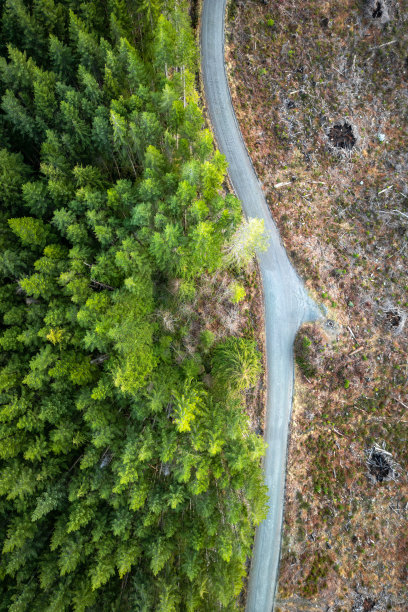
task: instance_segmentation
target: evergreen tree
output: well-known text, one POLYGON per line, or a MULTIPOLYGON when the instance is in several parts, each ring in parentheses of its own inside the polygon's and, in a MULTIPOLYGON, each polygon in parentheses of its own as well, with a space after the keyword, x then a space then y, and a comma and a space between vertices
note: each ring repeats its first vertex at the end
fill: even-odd
POLYGON ((0 79, 2 148, 0 152, 0 445, 0 610, 15 612, 236 609, 255 527, 264 516, 266 499, 260 466, 263 441, 249 430, 240 390, 255 383, 260 364, 253 342, 233 337, 220 344, 206 334, 193 356, 182 348, 194 322, 182 315, 199 282, 225 266, 225 245, 245 242, 245 254, 252 253, 256 240, 236 240, 241 215, 238 201, 223 194, 226 159, 214 150, 211 134, 205 128, 194 85, 197 52, 185 2, 105 0, 5 0, 0 3, 0 79), (169 310, 170 330, 163 322, 163 309, 169 310))

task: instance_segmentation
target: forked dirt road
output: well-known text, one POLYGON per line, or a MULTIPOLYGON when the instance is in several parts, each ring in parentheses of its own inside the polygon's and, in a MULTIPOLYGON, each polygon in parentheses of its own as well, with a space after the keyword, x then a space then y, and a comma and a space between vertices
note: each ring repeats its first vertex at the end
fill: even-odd
POLYGON ((247 600, 247 612, 269 612, 273 609, 280 552, 284 497, 288 429, 291 413, 294 371, 293 352, 293 342, 299 326, 304 322, 317 319, 321 314, 308 295, 301 280, 290 263, 269 210, 260 184, 246 149, 233 109, 224 66, 224 24, 226 0, 204 0, 201 24, 201 65, 207 106, 214 133, 219 149, 227 158, 231 183, 242 204, 246 216, 264 219, 265 227, 270 236, 270 245, 267 251, 259 256, 264 292, 267 360, 267 404, 265 434, 267 448, 264 464, 265 480, 269 493, 269 510, 267 518, 259 527, 256 533, 247 600))

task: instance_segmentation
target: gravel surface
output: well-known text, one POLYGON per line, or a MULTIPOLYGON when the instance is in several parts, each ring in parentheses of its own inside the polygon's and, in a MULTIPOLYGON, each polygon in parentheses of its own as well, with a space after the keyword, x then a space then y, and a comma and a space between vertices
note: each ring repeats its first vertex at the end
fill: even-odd
POLYGON ((270 506, 267 518, 257 529, 249 583, 247 602, 247 612, 270 612, 273 608, 279 562, 284 498, 288 429, 291 411, 294 373, 293 352, 293 342, 298 329, 303 322, 315 320, 320 316, 319 311, 307 294, 302 282, 291 265, 281 241, 244 143, 232 105, 224 65, 224 21, 226 0, 204 0, 201 25, 201 52, 202 72, 207 106, 214 133, 219 149, 226 157, 229 164, 229 176, 236 194, 241 201, 246 216, 264 219, 265 227, 270 236, 269 250, 259 255, 259 259, 263 283, 265 307, 266 343, 268 371, 267 380, 267 405, 265 431, 267 450, 264 462, 265 480, 269 490, 270 506))

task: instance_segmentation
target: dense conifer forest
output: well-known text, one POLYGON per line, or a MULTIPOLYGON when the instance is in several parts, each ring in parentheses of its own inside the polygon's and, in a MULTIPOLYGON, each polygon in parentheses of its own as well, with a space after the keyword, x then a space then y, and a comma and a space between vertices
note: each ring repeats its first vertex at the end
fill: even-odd
MULTIPOLYGON (((248 258, 258 229, 243 222, 239 202, 223 190, 226 164, 205 127, 195 87, 197 52, 186 3, 175 0, 1 0, 0 65, 0 332, 0 611, 16 612, 225 610, 237 608, 253 537, 253 528, 264 517, 266 498, 260 466, 264 442, 249 429, 244 400, 245 390, 257 381, 261 360, 253 338, 216 335, 203 327, 194 350, 186 350, 185 341, 192 323, 191 308, 198 284, 228 270, 232 277, 248 258)), ((232 299, 239 300, 243 290, 235 283, 232 299)))

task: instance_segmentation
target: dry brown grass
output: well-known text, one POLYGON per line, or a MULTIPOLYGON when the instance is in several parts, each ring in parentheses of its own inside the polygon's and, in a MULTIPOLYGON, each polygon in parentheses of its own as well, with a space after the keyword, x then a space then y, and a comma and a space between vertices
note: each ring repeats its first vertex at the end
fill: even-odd
MULTIPOLYGON (((178 361, 197 358, 202 340, 202 332, 212 332, 215 343, 229 336, 242 336, 255 339, 264 361, 265 349, 263 303, 261 277, 257 264, 253 260, 247 270, 233 273, 227 269, 212 275, 204 275, 196 285, 194 297, 184 303, 176 313, 170 308, 158 311, 157 320, 170 335, 176 327, 180 327, 186 331, 179 340, 173 339, 173 347, 178 361), (237 304, 232 303, 230 286, 237 280, 244 286, 246 294, 244 299, 237 304)), ((265 363, 263 363, 262 374, 256 386, 245 392, 245 403, 251 428, 259 434, 263 434, 265 398, 265 363)), ((180 290, 181 283, 174 279, 167 289, 172 296, 180 290)), ((207 376, 207 381, 210 386, 211 381, 207 376)))
POLYGON ((383 24, 369 17, 367 2, 350 0, 284 0, 266 3, 234 0, 230 2, 227 58, 234 103, 244 135, 287 249, 307 285, 335 323, 335 331, 308 326, 300 333, 310 339, 307 357, 313 376, 305 366, 299 369, 289 455, 284 541, 279 588, 281 610, 359 610, 367 599, 376 603, 372 610, 406 610, 407 552, 407 400, 408 350, 405 320, 407 311, 408 191, 407 113, 408 91, 408 1, 387 0, 389 23, 383 24), (365 450, 372 442, 384 443, 403 469, 398 481, 373 484, 367 477, 365 450), (332 126, 346 122, 353 126, 356 143, 352 151, 332 148, 327 135, 332 126))

